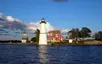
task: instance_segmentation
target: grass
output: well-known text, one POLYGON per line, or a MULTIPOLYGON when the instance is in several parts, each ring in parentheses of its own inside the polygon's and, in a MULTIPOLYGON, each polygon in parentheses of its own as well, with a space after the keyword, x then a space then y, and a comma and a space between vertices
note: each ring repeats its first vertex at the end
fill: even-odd
MULTIPOLYGON (((70 44, 74 45, 84 45, 84 42, 92 41, 94 40, 77 40, 79 41, 74 40, 72 41, 74 42, 70 43, 69 42, 67 39, 66 41, 58 42, 48 42, 48 45, 54 46, 63 45, 72 45, 70 44)), ((27 44, 34 44, 38 45, 38 42, 34 42, 30 43, 30 42, 27 44)), ((16 42, 11 42, 14 43, 16 42)), ((17 43, 18 43, 18 42, 17 41, 17 43)))
POLYGON ((69 44, 76 45, 84 45, 84 42, 90 41, 94 41, 92 40, 81 40, 77 41, 75 40, 71 43, 69 43, 69 41, 57 42, 50 42, 50 45, 54 46, 59 45, 65 45, 69 44))

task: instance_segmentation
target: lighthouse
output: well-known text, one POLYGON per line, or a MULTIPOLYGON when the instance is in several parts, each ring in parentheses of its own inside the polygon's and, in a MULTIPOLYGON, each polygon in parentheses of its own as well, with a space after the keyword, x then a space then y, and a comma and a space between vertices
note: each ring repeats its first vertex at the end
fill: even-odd
POLYGON ((40 30, 39 41, 39 45, 47 45, 47 31, 46 26, 46 22, 44 18, 42 18, 40 24, 40 30))

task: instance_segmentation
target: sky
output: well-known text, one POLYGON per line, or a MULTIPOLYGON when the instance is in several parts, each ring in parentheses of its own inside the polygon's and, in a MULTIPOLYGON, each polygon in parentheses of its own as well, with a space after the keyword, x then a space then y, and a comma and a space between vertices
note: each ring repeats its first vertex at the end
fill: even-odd
POLYGON ((102 0, 70 0, 63 2, 58 2, 54 0, 0 0, 0 12, 4 14, 12 16, 16 18, 18 18, 23 21, 26 22, 34 21, 38 21, 43 17, 54 26, 58 28, 67 29, 76 28, 87 27, 93 30, 93 31, 102 30, 102 25, 101 27, 102 21, 102 0))

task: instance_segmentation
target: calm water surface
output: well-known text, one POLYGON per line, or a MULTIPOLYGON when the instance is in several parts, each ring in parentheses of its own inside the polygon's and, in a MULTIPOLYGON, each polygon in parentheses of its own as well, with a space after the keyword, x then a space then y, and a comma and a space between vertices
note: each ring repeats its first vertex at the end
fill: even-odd
POLYGON ((18 45, 10 44, 0 44, 0 64, 102 64, 102 46, 69 46, 67 45, 51 47, 53 46, 38 46, 34 45, 22 44, 16 44, 18 45))

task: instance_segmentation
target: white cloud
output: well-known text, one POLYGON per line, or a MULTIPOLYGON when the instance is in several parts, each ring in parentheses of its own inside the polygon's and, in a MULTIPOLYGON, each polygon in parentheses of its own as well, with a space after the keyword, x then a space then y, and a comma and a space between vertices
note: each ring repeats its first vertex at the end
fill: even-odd
POLYGON ((30 23, 26 23, 27 28, 26 29, 30 31, 35 31, 39 26, 39 22, 28 22, 30 23))
POLYGON ((66 33, 71 30, 69 29, 64 29, 60 31, 62 32, 60 33, 66 33))
MULTIPOLYGON (((4 14, 0 13, 0 16, 3 17, 1 18, 6 17, 5 21, 7 22, 3 25, 4 24, 1 24, 6 28, 10 27, 9 26, 13 28, 14 29, 26 30, 27 31, 33 32, 37 29, 40 29, 40 21, 36 22, 32 22, 26 23, 25 21, 25 23, 21 21, 18 19, 14 18, 11 16, 5 16, 4 14), (5 27, 5 26, 6 26, 7 27, 5 27)), ((47 31, 56 30, 58 28, 53 27, 48 21, 46 25, 47 31)), ((61 30, 62 32, 66 32, 68 30, 61 30)))
POLYGON ((6 16, 4 14, 0 13, 0 21, 2 21, 6 19, 6 16))
POLYGON ((46 25, 47 31, 56 30, 58 28, 53 27, 50 23, 49 24, 48 21, 46 25))
MULTIPOLYGON (((27 31, 28 33, 34 33, 36 29, 39 29, 40 28, 40 21, 37 22, 29 22, 30 23, 22 22, 21 20, 12 17, 12 16, 6 16, 4 14, 0 13, 0 28, 4 30, 5 29, 8 30, 9 33, 11 32, 11 29, 9 30, 9 27, 11 27, 12 28, 12 32, 14 32, 15 34, 19 32, 16 32, 17 30, 27 31), (2 22, 1 22, 2 21, 2 22), (3 22, 4 22, 4 23, 3 22), (15 32, 16 32, 16 33, 15 32)), ((46 27, 47 28, 47 31, 56 30, 57 28, 54 27, 49 22, 47 22, 46 27)), ((70 30, 64 29, 64 30, 61 30, 61 32, 64 32, 65 33, 65 32, 68 32, 70 30)), ((2 39, 2 37, 0 37, 0 39, 2 39)))
POLYGON ((3 25, 0 25, 0 27, 3 27, 3 25))
POLYGON ((7 20, 11 22, 12 22, 16 20, 11 16, 7 16, 7 20))
MULTIPOLYGON (((35 31, 36 29, 40 29, 40 22, 39 21, 37 22, 31 22, 27 23, 27 30, 31 31, 35 31)), ((47 32, 53 30, 57 29, 51 25, 51 24, 47 22, 46 26, 47 30, 47 32)))
MULTIPOLYGON (((5 16, 4 14, 0 13, 0 29, 7 30, 8 34, 11 33, 9 34, 13 34, 12 36, 13 38, 14 34, 17 34, 15 33, 19 34, 17 33, 21 34, 18 32, 16 31, 18 30, 27 31, 29 33, 34 33, 37 28, 39 29, 40 27, 40 21, 36 22, 28 22, 30 23, 22 22, 21 20, 14 18, 11 16, 5 16), (2 22, 1 23, 1 21, 2 21, 2 22)), ((3 35, 1 36, 0 36, 0 40, 4 39, 5 37, 5 41, 6 40, 11 38, 8 38, 10 36, 11 37, 11 35, 6 35, 2 33, 4 33, 4 32, 1 33, 0 31, 0 34, 2 34, 3 34, 3 35)), ((54 30, 55 28, 47 22, 47 26, 46 24, 47 28, 47 31, 54 30)), ((19 38, 20 36, 16 38, 20 39, 19 38)), ((14 38, 15 38, 16 37, 14 37, 14 38)))
POLYGON ((4 14, 0 13, 0 18, 5 18, 4 14))

